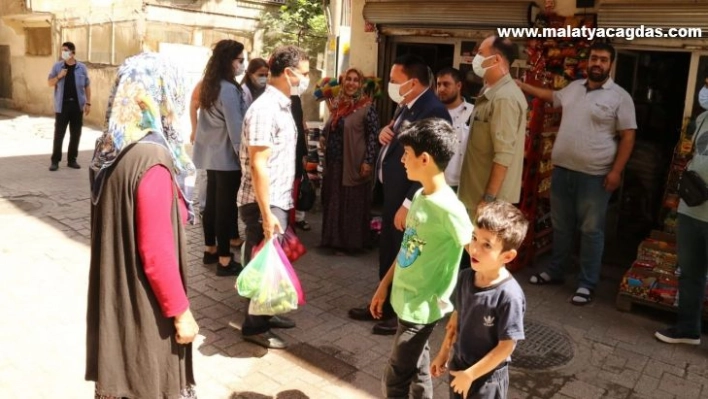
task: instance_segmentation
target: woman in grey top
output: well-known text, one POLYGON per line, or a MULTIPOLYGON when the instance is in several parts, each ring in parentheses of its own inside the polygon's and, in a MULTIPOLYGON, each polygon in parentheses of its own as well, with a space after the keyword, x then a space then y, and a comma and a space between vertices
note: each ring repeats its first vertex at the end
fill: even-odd
POLYGON ((242 89, 235 80, 235 76, 242 74, 244 69, 243 44, 233 40, 222 40, 217 43, 206 66, 199 97, 201 112, 199 116, 193 152, 193 159, 197 168, 207 170, 207 191, 206 204, 202 219, 205 247, 203 262, 207 264, 218 263, 216 270, 218 276, 236 276, 242 269, 241 265, 234 260, 230 251, 230 236, 233 231, 238 231, 235 225, 237 220, 236 196, 241 180, 241 174, 238 151, 240 144, 242 122, 246 107, 243 98, 242 89))

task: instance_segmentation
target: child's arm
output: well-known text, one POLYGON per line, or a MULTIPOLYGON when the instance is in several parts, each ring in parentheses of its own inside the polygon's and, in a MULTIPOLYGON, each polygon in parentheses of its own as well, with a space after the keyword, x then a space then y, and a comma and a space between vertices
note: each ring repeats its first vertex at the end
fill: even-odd
POLYGON ((473 382, 478 378, 491 372, 509 357, 515 348, 516 340, 501 340, 496 347, 480 360, 469 368, 465 370, 457 371, 451 371, 450 373, 454 378, 451 383, 453 391, 466 397, 473 382))
POLYGON ((438 377, 446 371, 447 367, 446 365, 449 358, 450 350, 456 341, 457 321, 457 311, 454 311, 451 316, 446 326, 446 334, 438 354, 432 362, 431 365, 431 375, 434 377, 438 377))
POLYGON ((388 293, 388 289, 392 282, 394 274, 396 261, 395 260, 391 266, 384 277, 381 281, 373 297, 370 306, 370 311, 372 315, 375 319, 380 319, 383 314, 383 304, 385 303, 388 293))

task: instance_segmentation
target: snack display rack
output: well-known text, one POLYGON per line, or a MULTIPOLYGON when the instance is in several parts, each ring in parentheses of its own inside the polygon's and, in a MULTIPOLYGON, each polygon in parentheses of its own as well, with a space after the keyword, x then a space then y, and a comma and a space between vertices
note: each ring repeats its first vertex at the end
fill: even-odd
MULTIPOLYGON (((532 97, 527 120, 527 130, 525 148, 520 209, 531 223, 526 238, 519 251, 519 255, 508 267, 512 272, 521 269, 532 263, 535 258, 551 250, 553 235, 550 213, 550 188, 552 169, 551 153, 562 115, 560 108, 556 108, 540 99, 532 97)), ((591 43, 583 38, 570 38, 552 39, 529 39, 526 47, 528 68, 525 74, 524 81, 529 84, 556 90, 562 89, 574 80, 584 77, 587 64, 588 49, 591 43)), ((539 28, 547 27, 584 26, 594 26, 595 20, 593 15, 581 15, 564 17, 551 13, 543 13, 538 16, 534 25, 539 28)))

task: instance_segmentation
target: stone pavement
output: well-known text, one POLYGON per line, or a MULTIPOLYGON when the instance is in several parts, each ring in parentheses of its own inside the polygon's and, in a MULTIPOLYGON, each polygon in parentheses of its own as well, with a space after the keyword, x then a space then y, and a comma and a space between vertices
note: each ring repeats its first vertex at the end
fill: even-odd
MULTIPOLYGON (((86 169, 98 131, 84 128, 79 162, 85 167, 77 172, 62 165, 58 172, 48 172, 53 124, 52 118, 31 117, 0 109, 0 263, 4 270, 0 279, 0 398, 92 398, 93 386, 83 380, 85 302, 89 253, 89 195, 86 169)), ((287 351, 269 351, 242 341, 237 328, 243 318, 244 302, 235 292, 233 279, 216 277, 213 269, 201 265, 201 227, 189 226, 190 253, 189 286, 191 303, 201 328, 195 347, 195 369, 200 399, 232 398, 379 398, 380 375, 389 353, 391 338, 370 335, 371 324, 351 321, 346 317, 346 309, 365 303, 375 288, 377 271, 375 251, 355 257, 337 257, 317 249, 321 214, 313 213, 307 216, 314 229, 300 235, 310 250, 296 265, 309 303, 291 314, 299 327, 282 332, 292 345, 287 351)), ((525 280, 536 268, 516 273, 527 294, 527 341, 517 349, 519 365, 512 366, 509 398, 623 398, 708 398, 708 344, 696 347, 662 345, 652 338, 653 331, 671 320, 671 316, 647 310, 622 314, 613 307, 621 268, 606 268, 595 303, 580 309, 567 302, 573 290, 572 285, 543 288, 529 286, 525 280), (570 361, 551 369, 541 369, 534 359, 570 361), (558 353, 549 353, 550 346, 560 348, 558 353)), ((448 398, 446 383, 438 379, 434 397, 448 398)), ((432 348, 437 349, 444 329, 439 325, 432 339, 432 348)))

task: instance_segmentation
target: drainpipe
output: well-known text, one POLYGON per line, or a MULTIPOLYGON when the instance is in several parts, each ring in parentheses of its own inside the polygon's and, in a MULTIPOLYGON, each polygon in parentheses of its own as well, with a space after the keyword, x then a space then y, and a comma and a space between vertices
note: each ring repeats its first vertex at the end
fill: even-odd
POLYGON ((110 53, 110 63, 111 65, 115 65, 116 58, 115 54, 116 50, 115 26, 115 22, 111 17, 111 32, 110 53))
POLYGON ((87 59, 90 63, 92 60, 91 61, 92 48, 92 26, 89 21, 89 23, 87 26, 87 59))

